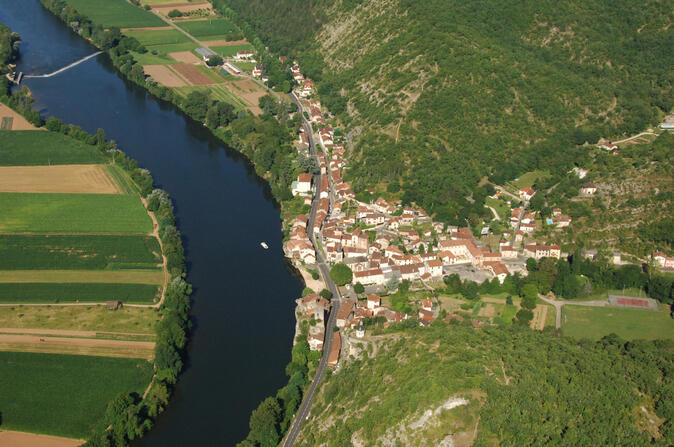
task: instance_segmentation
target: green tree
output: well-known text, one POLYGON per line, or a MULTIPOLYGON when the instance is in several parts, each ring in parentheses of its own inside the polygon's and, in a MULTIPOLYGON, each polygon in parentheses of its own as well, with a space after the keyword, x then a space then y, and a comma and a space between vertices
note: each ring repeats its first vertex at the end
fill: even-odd
POLYGON ((338 263, 331 268, 330 275, 331 278, 337 285, 342 286, 346 284, 351 282, 353 278, 353 272, 349 267, 342 263, 338 263))
POLYGON ((330 300, 333 296, 332 292, 329 290, 324 288, 324 289, 321 290, 320 295, 322 297, 328 300, 330 300))
POLYGON ((221 66, 222 65, 224 61, 222 57, 218 55, 213 55, 208 58, 207 62, 206 62, 208 66, 213 67, 221 66))
POLYGON ((358 282, 354 285, 354 290, 357 294, 361 294, 364 293, 365 289, 362 283, 358 282))

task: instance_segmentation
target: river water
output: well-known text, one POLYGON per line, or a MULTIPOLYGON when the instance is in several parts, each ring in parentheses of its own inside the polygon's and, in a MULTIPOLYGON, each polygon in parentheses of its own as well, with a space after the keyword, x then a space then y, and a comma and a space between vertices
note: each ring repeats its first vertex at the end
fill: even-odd
MULTIPOLYGON (((301 282, 293 276, 283 260, 279 214, 265 186, 256 176, 246 161, 213 137, 198 123, 193 122, 174 107, 157 101, 140 88, 124 80, 114 69, 106 55, 100 55, 54 77, 26 80, 44 117, 54 116, 94 133, 99 127, 143 167, 150 170, 158 186, 168 191, 175 201, 178 224, 183 235, 187 256, 189 281, 194 285, 193 316, 194 329, 188 352, 187 365, 168 409, 157 421, 155 428, 137 446, 234 445, 246 436, 250 413, 264 397, 272 394, 286 382, 284 367, 289 360, 294 326, 294 299, 301 294, 301 282), (266 252, 259 245, 264 240, 271 246, 266 252)), ((47 74, 97 51, 43 8, 37 0, 0 0, 0 21, 22 35, 20 70, 27 74, 47 74)))

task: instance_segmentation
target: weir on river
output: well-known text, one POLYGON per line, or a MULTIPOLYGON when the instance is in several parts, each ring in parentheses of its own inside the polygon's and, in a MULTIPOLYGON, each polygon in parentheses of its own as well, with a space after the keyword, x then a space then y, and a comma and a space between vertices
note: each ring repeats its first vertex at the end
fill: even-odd
MULTIPOLYGON (((247 436, 250 413, 265 398, 272 395, 287 382, 285 367, 290 360, 294 325, 294 300, 301 295, 302 283, 291 274, 284 261, 279 210, 275 207, 267 187, 243 158, 214 137, 201 123, 192 121, 170 104, 153 99, 145 90, 126 80, 114 69, 108 56, 104 54, 68 69, 68 75, 25 79, 43 118, 53 115, 93 133, 100 128, 143 167, 149 169, 159 187, 168 191, 175 202, 177 225, 184 237, 189 281, 194 285, 192 318, 193 328, 185 368, 167 410, 157 418, 155 427, 142 439, 134 442, 134 447, 160 447, 203 445, 234 446, 247 436), (259 240, 268 241, 269 250, 260 247, 259 240)), ((29 73, 52 73, 74 60, 80 60, 98 50, 41 6, 38 0, 0 0, 0 21, 22 36, 18 70, 29 73)))
POLYGON ((23 77, 24 79, 33 78, 48 78, 56 75, 61 73, 82 63, 102 53, 102 51, 98 51, 90 55, 84 57, 74 62, 48 74, 38 75, 24 75, 23 77))

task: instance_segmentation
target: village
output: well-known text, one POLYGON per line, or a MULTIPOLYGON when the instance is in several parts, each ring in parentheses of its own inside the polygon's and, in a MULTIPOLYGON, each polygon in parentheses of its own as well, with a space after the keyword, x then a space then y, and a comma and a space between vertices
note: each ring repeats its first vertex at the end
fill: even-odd
MULTIPOLYGON (((395 292, 401 282, 406 281, 417 290, 430 290, 443 285, 443 278, 456 273, 462 279, 480 283, 497 279, 501 284, 512 274, 527 275, 526 259, 561 258, 567 255, 558 244, 543 244, 535 239, 534 233, 541 225, 541 216, 528 207, 536 192, 531 186, 509 191, 501 187, 490 199, 504 203, 511 214, 502 218, 510 226, 494 244, 489 226, 485 226, 477 237, 468 227, 454 226, 435 221, 419 207, 390 202, 381 197, 370 203, 359 202, 349 183, 341 178, 347 163, 346 150, 341 132, 329 126, 326 119, 331 116, 314 97, 314 83, 302 74, 297 63, 290 69, 297 86, 294 92, 313 131, 310 137, 301 126, 296 144, 299 155, 310 157, 310 142, 316 142, 317 167, 322 175, 320 184, 313 184, 314 176, 310 173, 300 174, 292 186, 292 196, 301 197, 307 206, 317 199, 316 214, 312 226, 308 215, 299 214, 289 224, 289 239, 285 245, 286 254, 301 269, 312 269, 318 261, 317 250, 330 265, 343 264, 352 271, 353 279, 340 290, 343 297, 336 319, 336 327, 341 330, 350 329, 357 338, 363 337, 365 330, 363 323, 366 319, 378 318, 384 320, 384 326, 410 319, 417 320, 419 325, 428 325, 440 316, 439 307, 432 298, 423 299, 416 314, 406 314, 383 306, 381 296, 395 292), (367 297, 359 300, 354 288, 361 288, 367 297), (316 247, 311 243, 310 233, 316 239, 316 247)), ((330 301, 314 292, 296 300, 298 320, 310 321, 308 340, 311 350, 322 350, 325 336, 326 316, 330 309, 330 301)), ((557 230, 570 226, 572 219, 560 209, 553 209, 552 214, 543 221, 545 225, 557 230)), ((336 366, 339 359, 343 336, 335 332, 328 365, 336 366)), ((665 268, 674 267, 674 260, 657 251, 652 256, 654 263, 665 268)), ((597 186, 587 181, 579 190, 579 197, 589 199, 597 193, 597 186)), ((606 151, 616 151, 617 147, 608 141, 598 146, 606 151)), ((575 169, 574 173, 582 180, 587 174, 584 169, 575 169)), ((583 254, 587 259, 596 256, 596 250, 585 250, 583 254)), ((621 265, 620 253, 615 253, 612 260, 613 264, 621 265)), ((444 317, 445 321, 463 318, 455 313, 444 317)))

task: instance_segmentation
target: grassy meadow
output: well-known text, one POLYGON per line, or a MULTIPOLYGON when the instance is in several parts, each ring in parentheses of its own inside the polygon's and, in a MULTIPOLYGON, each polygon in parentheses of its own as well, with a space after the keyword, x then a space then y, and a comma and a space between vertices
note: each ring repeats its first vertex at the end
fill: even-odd
POLYGON ((107 27, 118 27, 122 28, 126 27, 130 28, 135 27, 156 27, 165 26, 165 22, 150 12, 129 3, 124 0, 65 0, 68 4, 84 15, 95 23, 107 27))
POLYGON ((181 28, 196 37, 200 38, 209 37, 209 39, 214 36, 223 37, 228 34, 235 32, 238 32, 237 28, 228 20, 224 18, 216 18, 218 19, 213 19, 193 21, 188 21, 175 23, 181 28))
POLYGON ((15 306, 0 306, 0 327, 6 328, 47 329, 127 333, 153 334, 156 323, 159 321, 160 315, 156 309, 150 308, 125 307, 112 311, 102 306, 27 306, 17 305, 15 306))
POLYGON ((2 411, 2 429, 40 433, 77 438, 86 438, 92 429, 103 417, 108 402, 120 393, 136 392, 141 393, 150 381, 152 374, 152 364, 142 360, 73 355, 0 352, 0 369, 2 376, 0 383, 0 407, 2 411))
POLYGON ((144 235, 47 235, 5 234, 0 236, 0 270, 59 269, 112 269, 145 268, 156 269, 161 262, 160 248, 156 238, 144 235))
POLYGON ((78 233, 148 233, 152 231, 152 223, 138 196, 128 195, 96 194, 55 194, 13 193, 0 193, 0 232, 78 233))
POLYGON ((220 55, 224 57, 228 57, 236 55, 238 51, 253 50, 252 44, 241 44, 239 45, 219 46, 215 47, 211 47, 211 49, 220 55))
POLYGON ((103 302, 110 300, 117 300, 124 303, 145 304, 152 304, 154 299, 159 296, 160 289, 157 285, 137 284, 105 283, 0 283, 0 303, 32 303, 103 302))
POLYGON ((124 32, 125 35, 136 38, 139 42, 145 46, 148 46, 164 44, 174 44, 188 42, 192 42, 186 35, 175 29, 160 29, 158 30, 129 30, 124 32))
POLYGON ((47 131, 13 131, 9 132, 0 132, 0 166, 25 166, 59 164, 92 164, 105 162, 105 158, 96 149, 91 146, 61 134, 47 131))
POLYGON ((614 333, 625 339, 674 339, 674 320, 670 317, 668 312, 637 309, 610 307, 592 307, 567 305, 563 307, 562 324, 562 333, 567 336, 581 338, 598 339, 609 334, 614 333))

